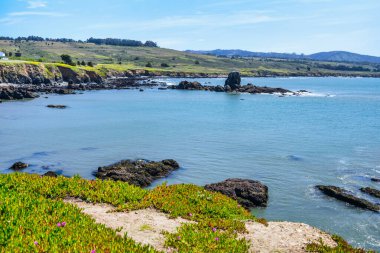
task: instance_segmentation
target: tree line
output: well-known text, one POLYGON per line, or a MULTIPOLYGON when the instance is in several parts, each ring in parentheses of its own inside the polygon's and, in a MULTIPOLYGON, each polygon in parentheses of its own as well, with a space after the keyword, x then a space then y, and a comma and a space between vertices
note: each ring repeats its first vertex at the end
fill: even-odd
POLYGON ((61 42, 65 43, 69 42, 86 43, 93 43, 99 45, 109 45, 124 46, 141 47, 145 46, 146 47, 158 47, 157 43, 149 40, 144 43, 142 41, 126 39, 110 38, 103 39, 99 38, 94 38, 92 37, 86 40, 86 41, 70 39, 66 38, 45 38, 37 36, 19 37, 16 38, 4 36, 0 36, 0 40, 8 40, 17 42, 24 41, 31 41, 36 42, 40 41, 55 42, 61 42))

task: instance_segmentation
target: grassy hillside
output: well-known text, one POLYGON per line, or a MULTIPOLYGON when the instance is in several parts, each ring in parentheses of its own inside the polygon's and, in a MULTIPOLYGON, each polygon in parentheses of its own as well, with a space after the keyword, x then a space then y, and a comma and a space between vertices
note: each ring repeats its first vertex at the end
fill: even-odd
POLYGON ((0 40, 0 50, 7 53, 12 52, 11 59, 55 63, 61 62, 60 55, 67 54, 71 56, 75 62, 80 61, 91 62, 105 66, 114 66, 111 68, 132 69, 147 69, 151 71, 178 72, 193 73, 226 74, 231 71, 237 70, 248 76, 268 76, 272 75, 289 76, 294 76, 298 75, 307 76, 341 75, 374 76, 380 76, 380 66, 369 64, 365 64, 361 65, 348 63, 337 63, 306 60, 291 60, 264 58, 236 58, 234 59, 188 53, 169 49, 146 47, 132 47, 101 45, 97 45, 90 43, 85 43, 71 42, 67 43, 57 42, 42 42, 12 41, 0 40), (20 52, 22 57, 15 57, 15 52, 20 52), (146 67, 147 63, 151 63, 151 68, 146 67), (161 65, 167 63, 167 67, 161 65))

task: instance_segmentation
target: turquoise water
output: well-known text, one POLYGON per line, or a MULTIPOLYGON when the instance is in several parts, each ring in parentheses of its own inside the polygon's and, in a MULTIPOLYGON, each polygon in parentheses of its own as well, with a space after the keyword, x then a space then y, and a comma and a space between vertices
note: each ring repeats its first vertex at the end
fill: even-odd
MULTIPOLYGON (((380 184, 371 182, 368 177, 375 176, 380 177, 380 79, 310 78, 296 78, 290 79, 272 78, 252 79, 242 81, 263 85, 288 88, 294 90, 305 89, 313 92, 313 96, 297 97, 280 97, 269 95, 232 94, 197 91, 186 91, 147 89, 143 92, 136 90, 102 91, 90 91, 80 95, 49 95, 49 99, 41 98, 25 102, 0 103, 0 171, 8 174, 7 168, 16 161, 21 160, 32 165, 26 172, 44 173, 43 166, 49 166, 51 170, 57 170, 68 176, 79 174, 87 178, 92 178, 92 173, 98 166, 107 165, 122 159, 142 158, 156 160, 171 158, 177 160, 182 168, 171 176, 156 183, 193 183, 201 185, 234 177, 257 179, 269 186, 270 196, 269 206, 265 209, 254 209, 254 213, 272 220, 285 220, 309 223, 329 232, 339 234, 355 245, 380 250, 380 214, 351 207, 322 195, 313 189, 315 184, 331 184, 346 187, 362 197, 358 190, 362 185, 380 188, 380 184), (61 110, 45 108, 47 104, 67 104, 69 109, 61 110)), ((224 79, 199 79, 201 83, 210 82, 214 85, 223 83, 224 79)), ((167 79, 172 83, 177 83, 180 79, 167 79)))

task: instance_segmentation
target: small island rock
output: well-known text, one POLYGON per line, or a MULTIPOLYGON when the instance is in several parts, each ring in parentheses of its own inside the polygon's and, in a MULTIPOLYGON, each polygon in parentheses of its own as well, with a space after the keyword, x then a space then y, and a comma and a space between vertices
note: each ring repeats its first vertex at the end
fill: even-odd
POLYGON ((380 198, 380 190, 378 190, 373 188, 367 187, 359 189, 363 192, 375 197, 380 198))
POLYGON ((254 207, 266 207, 268 200, 268 187, 262 184, 261 182, 247 179, 238 179, 228 179, 222 182, 211 184, 206 185, 205 188, 206 190, 219 192, 238 201, 241 205, 247 208, 254 207))
POLYGON ((158 162, 143 160, 124 160, 114 164, 107 166, 103 167, 99 167, 97 172, 93 173, 97 178, 104 179, 111 179, 116 181, 120 181, 127 182, 134 185, 138 186, 143 187, 149 186, 154 180, 164 177, 168 175, 173 171, 179 168, 179 164, 175 160, 169 159, 158 162))
POLYGON ((68 107, 65 105, 47 105, 48 108, 60 109, 64 109, 68 107))
POLYGON ((228 77, 225 82, 225 86, 227 90, 228 89, 227 86, 229 86, 229 87, 232 91, 236 90, 241 87, 241 77, 239 72, 232 72, 230 73, 229 73, 228 77))
POLYGON ((323 192, 325 194, 329 196, 345 202, 355 206, 377 212, 380 212, 380 206, 370 202, 364 199, 356 197, 340 187, 332 186, 317 185, 316 188, 323 192))
POLYGON ((13 164, 10 168, 11 169, 17 171, 23 170, 24 169, 28 167, 29 165, 25 163, 21 162, 17 162, 13 164))

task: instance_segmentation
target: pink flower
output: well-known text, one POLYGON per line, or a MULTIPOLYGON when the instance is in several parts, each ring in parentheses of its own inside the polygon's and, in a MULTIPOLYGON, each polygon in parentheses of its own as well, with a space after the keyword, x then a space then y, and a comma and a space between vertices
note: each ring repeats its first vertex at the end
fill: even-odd
POLYGON ((34 241, 34 245, 38 245, 38 242, 36 241, 34 241))
POLYGON ((218 230, 215 228, 213 228, 212 231, 215 232, 218 230))
POLYGON ((219 241, 219 237, 216 237, 215 240, 218 241, 219 241))
POLYGON ((62 222, 61 224, 63 228, 64 227, 66 226, 66 222, 62 222))
POLYGON ((177 236, 177 240, 181 240, 181 237, 179 236, 177 236))
POLYGON ((90 252, 92 253, 96 253, 96 250, 95 249, 90 252))
POLYGON ((191 217, 194 215, 191 213, 187 214, 191 217))
POLYGON ((57 224, 57 227, 61 227, 62 225, 59 221, 57 224))

